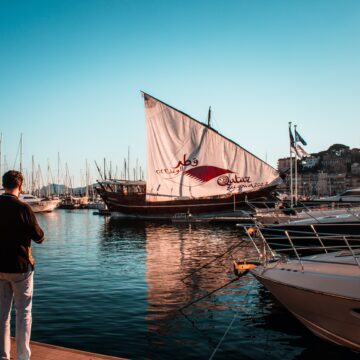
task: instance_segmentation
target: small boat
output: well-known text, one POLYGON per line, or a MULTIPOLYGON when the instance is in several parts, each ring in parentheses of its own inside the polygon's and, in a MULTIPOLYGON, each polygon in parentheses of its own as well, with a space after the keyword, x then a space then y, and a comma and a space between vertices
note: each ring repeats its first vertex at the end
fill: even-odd
POLYGON ((297 318, 310 330, 316 335, 324 339, 339 345, 344 346, 356 351, 360 351, 360 251, 352 248, 347 239, 343 237, 343 248, 337 252, 323 246, 319 246, 319 253, 311 256, 300 256, 296 245, 292 246, 296 256, 292 258, 274 253, 264 236, 264 243, 261 252, 257 246, 261 265, 253 267, 250 271, 255 277, 260 282, 297 318))
POLYGON ((58 207, 61 201, 60 199, 56 198, 39 198, 33 195, 29 194, 22 194, 19 196, 19 200, 30 205, 32 209, 35 213, 44 212, 51 212, 56 208, 58 207))
POLYGON ((308 207, 302 204, 296 207, 286 207, 279 203, 275 204, 274 208, 258 208, 249 203, 254 212, 253 217, 259 222, 264 225, 279 224, 281 225, 293 223, 300 223, 307 224, 316 223, 331 223, 333 218, 335 222, 360 222, 360 206, 350 206, 350 204, 337 204, 333 203, 329 204, 322 204, 319 206, 314 206, 308 207))
POLYGON ((77 197, 70 195, 63 198, 63 200, 61 202, 60 208, 69 210, 86 208, 88 203, 88 197, 85 196, 81 197, 77 197))
POLYGON ((337 195, 327 197, 318 199, 318 201, 327 202, 340 202, 355 203, 359 203, 360 201, 360 188, 356 188, 352 189, 349 189, 337 195))

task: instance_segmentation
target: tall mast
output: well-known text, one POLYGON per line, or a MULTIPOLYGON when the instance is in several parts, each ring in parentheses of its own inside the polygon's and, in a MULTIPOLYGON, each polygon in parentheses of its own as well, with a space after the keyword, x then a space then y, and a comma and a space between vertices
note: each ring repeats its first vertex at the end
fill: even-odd
POLYGON ((289 130, 290 138, 289 136, 290 148, 290 193, 291 207, 293 207, 293 178, 292 161, 292 131, 291 126, 292 122, 289 122, 289 130))
POLYGON ((138 171, 138 157, 136 160, 136 178, 133 180, 139 180, 138 171))
POLYGON ((68 195, 68 167, 66 162, 65 165, 65 195, 68 195))
POLYGON ((88 193, 88 186, 89 180, 88 167, 88 163, 86 158, 86 176, 85 174, 86 180, 85 195, 87 198, 89 194, 88 193))
POLYGON ((130 147, 128 147, 128 164, 127 162, 128 170, 128 179, 130 182, 130 147))
POLYGON ((211 127, 211 107, 210 105, 208 112, 208 127, 211 127))
POLYGON ((32 163, 31 180, 31 194, 35 195, 34 194, 35 188, 35 177, 34 179, 35 166, 34 155, 32 155, 32 163))
POLYGON ((59 197, 60 193, 60 156, 58 151, 58 157, 57 162, 58 160, 57 169, 57 194, 59 197))
MULTIPOLYGON (((297 206, 298 192, 298 167, 297 162, 298 164, 297 158, 297 154, 295 154, 295 160, 294 158, 295 164, 294 163, 295 169, 295 186, 294 184, 295 190, 295 206, 297 206)), ((294 125, 295 133, 296 135, 296 131, 297 125, 294 125)), ((296 143, 297 141, 295 136, 295 138, 295 146, 296 148, 296 143)))
POLYGON ((48 159, 47 175, 47 183, 48 185, 47 196, 50 197, 51 189, 50 180, 51 182, 50 177, 50 160, 48 159))
POLYGON ((20 139, 20 171, 22 174, 22 154, 23 156, 22 151, 23 151, 22 146, 23 146, 22 141, 22 134, 21 132, 20 139))

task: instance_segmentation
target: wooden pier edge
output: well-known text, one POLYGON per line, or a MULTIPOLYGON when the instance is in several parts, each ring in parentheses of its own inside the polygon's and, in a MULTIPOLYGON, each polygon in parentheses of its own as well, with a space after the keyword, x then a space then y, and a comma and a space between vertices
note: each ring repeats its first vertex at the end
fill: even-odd
MULTIPOLYGON (((31 349, 31 360, 69 360, 67 359, 76 360, 127 360, 124 358, 122 358, 99 354, 84 351, 62 347, 58 346, 31 341, 30 345, 31 349)), ((15 340, 13 337, 11 340, 11 360, 16 360, 16 349, 15 340)))

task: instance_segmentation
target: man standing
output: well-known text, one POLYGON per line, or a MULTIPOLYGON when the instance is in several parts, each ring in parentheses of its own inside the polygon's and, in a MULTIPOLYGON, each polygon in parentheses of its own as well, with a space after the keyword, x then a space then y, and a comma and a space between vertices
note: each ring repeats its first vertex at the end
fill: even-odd
POLYGON ((8 171, 3 176, 3 185, 5 193, 0 196, 0 360, 10 360, 10 320, 11 308, 13 300, 16 311, 16 343, 18 360, 29 360, 31 354, 29 345, 30 341, 32 318, 31 314, 32 306, 33 282, 34 261, 31 250, 31 240, 41 244, 44 239, 44 234, 38 223, 30 206, 22 202, 18 198, 22 190, 23 178, 21 173, 17 171, 8 171))

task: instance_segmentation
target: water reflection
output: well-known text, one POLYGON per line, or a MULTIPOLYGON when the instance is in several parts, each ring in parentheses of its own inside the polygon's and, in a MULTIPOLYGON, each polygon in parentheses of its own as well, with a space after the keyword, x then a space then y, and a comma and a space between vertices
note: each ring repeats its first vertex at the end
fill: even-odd
POLYGON ((36 289, 34 305, 34 340, 117 356, 135 359, 208 359, 236 314, 234 324, 216 354, 215 359, 303 359, 311 357, 311 353, 332 355, 332 358, 353 358, 353 353, 324 343, 314 336, 280 305, 273 298, 250 274, 236 282, 180 312, 181 307, 213 291, 234 278, 232 267, 233 259, 250 256, 254 250, 247 243, 229 252, 233 246, 241 243, 240 235, 235 227, 220 227, 205 225, 179 227, 169 224, 131 221, 93 216, 91 212, 84 211, 72 212, 58 211, 38 217, 48 236, 47 243, 34 249, 39 263, 36 276, 36 289), (218 255, 226 253, 224 256, 212 262, 218 255), (210 264, 199 271, 196 270, 210 262, 210 264))

